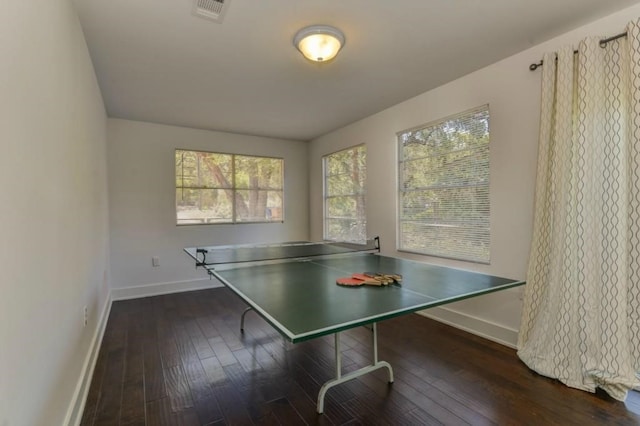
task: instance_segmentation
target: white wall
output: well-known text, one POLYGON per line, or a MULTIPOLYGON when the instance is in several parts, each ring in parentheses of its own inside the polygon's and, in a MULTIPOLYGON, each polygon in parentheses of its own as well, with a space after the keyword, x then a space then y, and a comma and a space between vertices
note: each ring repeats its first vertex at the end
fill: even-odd
MULTIPOLYGON (((310 148, 310 238, 322 238, 322 180, 321 157, 326 154, 353 145, 365 143, 367 148, 367 215, 369 236, 380 235, 384 253, 449 266, 520 279, 525 279, 531 235, 537 154, 540 94, 540 71, 530 72, 527 66, 540 60, 543 52, 556 50, 563 45, 577 45, 577 41, 586 36, 610 36, 624 31, 627 22, 640 16, 640 6, 634 6, 492 65, 312 141, 310 148), (484 265, 404 254, 396 251, 397 179, 397 151, 396 132, 430 122, 484 104, 490 104, 491 220, 491 265, 484 265)), ((520 290, 509 290, 426 311, 445 321, 510 345, 515 345, 521 314, 520 290)))
POLYGON ((282 140, 115 119, 108 119, 108 158, 110 211, 112 284, 115 298, 121 298, 198 288, 215 282, 193 283, 192 280, 201 280, 207 276, 202 270, 196 271, 193 263, 183 251, 184 247, 208 245, 299 240, 308 238, 308 200, 307 143, 282 140), (175 148, 243 154, 284 157, 285 223, 231 225, 229 224, 176 226, 175 209, 175 148), (160 257, 160 267, 152 267, 151 256, 160 257))
POLYGON ((0 183, 0 425, 61 425, 78 402, 87 359, 96 335, 98 320, 108 303, 108 221, 106 163, 106 114, 80 26, 73 7, 68 0, 49 0, 37 2, 0 1, 0 183), (89 310, 89 324, 84 328, 82 308, 86 305, 89 310))

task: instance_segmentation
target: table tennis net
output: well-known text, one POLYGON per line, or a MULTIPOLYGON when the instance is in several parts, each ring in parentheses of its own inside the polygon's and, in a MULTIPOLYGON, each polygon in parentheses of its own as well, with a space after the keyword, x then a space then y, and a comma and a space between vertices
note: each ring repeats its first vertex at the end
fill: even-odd
POLYGON ((295 259, 366 252, 379 252, 379 239, 376 237, 362 244, 343 242, 289 242, 277 244, 253 245, 220 246, 200 247, 195 250, 197 266, 204 266, 277 260, 295 259))

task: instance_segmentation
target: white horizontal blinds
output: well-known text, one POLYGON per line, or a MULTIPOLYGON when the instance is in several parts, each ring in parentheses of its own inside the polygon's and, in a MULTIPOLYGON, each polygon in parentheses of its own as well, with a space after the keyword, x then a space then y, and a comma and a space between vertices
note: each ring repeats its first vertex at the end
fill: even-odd
POLYGON ((233 185, 232 156, 228 154, 220 154, 196 151, 176 150, 175 156, 176 164, 176 220, 178 225, 217 223, 231 223, 233 219, 233 185))
POLYGON ((365 186, 366 178, 366 149, 364 144, 328 155, 323 158, 324 174, 324 239, 337 241, 366 242, 365 186))
POLYGON ((176 220, 178 225, 222 223, 255 222, 283 222, 283 160, 278 158, 244 156, 231 154, 181 150, 175 151, 176 170, 176 220))
POLYGON ((407 251, 442 257, 485 263, 490 262, 489 145, 489 108, 485 106, 398 134, 399 150, 399 191, 400 197, 399 210, 399 249, 407 251))

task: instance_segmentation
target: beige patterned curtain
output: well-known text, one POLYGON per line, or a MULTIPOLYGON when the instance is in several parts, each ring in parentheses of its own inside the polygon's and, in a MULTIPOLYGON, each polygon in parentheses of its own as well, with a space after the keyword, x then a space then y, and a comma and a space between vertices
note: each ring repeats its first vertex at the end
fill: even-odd
POLYGON ((569 47, 553 54, 545 54, 542 81, 542 103, 533 235, 517 354, 530 368, 545 376, 555 378, 572 387, 593 392, 599 386, 616 399, 625 400, 628 391, 639 384, 640 358, 640 30, 640 21, 629 24, 626 36, 600 47, 598 37, 581 41, 577 54, 569 47))

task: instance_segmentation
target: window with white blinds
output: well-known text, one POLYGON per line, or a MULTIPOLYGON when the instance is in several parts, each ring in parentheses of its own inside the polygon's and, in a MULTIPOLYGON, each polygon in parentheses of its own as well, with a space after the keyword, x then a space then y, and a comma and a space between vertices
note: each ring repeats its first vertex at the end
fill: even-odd
POLYGON ((176 225, 279 222, 284 222, 284 197, 283 182, 284 160, 280 158, 262 157, 176 149, 175 153, 176 181, 176 225))
POLYGON ((366 241, 365 189, 366 175, 366 149, 363 144, 355 147, 340 151, 323 157, 324 183, 324 236, 326 240, 338 241, 361 242, 366 241))
POLYGON ((399 161, 399 250, 429 255, 483 263, 490 263, 489 144, 489 106, 484 106, 419 127, 398 133, 399 161))

